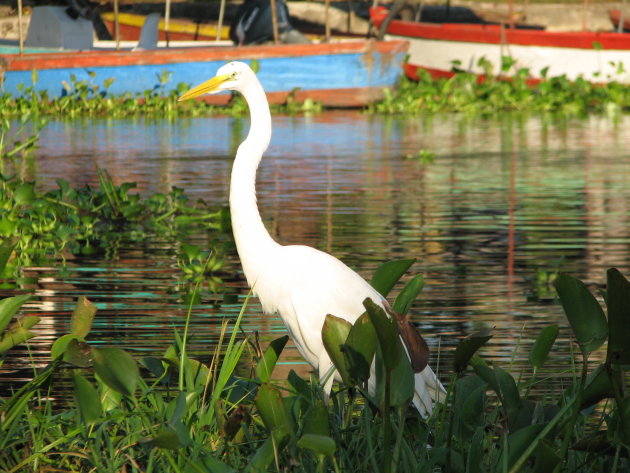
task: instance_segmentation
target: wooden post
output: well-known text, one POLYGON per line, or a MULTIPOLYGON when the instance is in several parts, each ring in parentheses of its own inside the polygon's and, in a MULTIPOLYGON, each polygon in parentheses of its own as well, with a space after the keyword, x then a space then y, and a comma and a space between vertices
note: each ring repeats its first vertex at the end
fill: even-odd
POLYGON ((22 23, 23 11, 23 7, 22 0, 18 0, 18 26, 19 48, 19 54, 22 55, 24 54, 24 36, 22 23))
POLYGON ((169 32, 170 14, 171 0, 166 0, 165 9, 165 13, 164 26, 166 42, 166 46, 169 47, 169 32))
POLYGON ((272 26, 273 30, 274 44, 278 44, 279 42, 279 36, 277 18, 277 8, 276 1, 274 0, 270 0, 270 2, 272 13, 272 26))
POLYGON ((120 49, 120 38, 119 15, 119 9, 118 0, 114 0, 114 35, 116 47, 116 51, 120 49))
POLYGON ((583 29, 584 31, 588 30, 588 14, 589 0, 584 0, 583 5, 582 30, 583 29))
POLYGON ((330 0, 325 0, 325 41, 330 43, 331 35, 330 29, 329 14, 330 0))
POLYGON ((217 27, 216 41, 218 41, 221 39, 223 23, 225 11, 226 0, 221 0, 220 6, 220 10, 219 15, 217 27))

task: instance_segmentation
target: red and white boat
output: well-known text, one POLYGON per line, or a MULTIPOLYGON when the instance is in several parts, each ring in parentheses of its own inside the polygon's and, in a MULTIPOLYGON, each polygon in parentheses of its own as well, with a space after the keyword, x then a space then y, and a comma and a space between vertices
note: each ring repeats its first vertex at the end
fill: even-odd
MULTIPOLYGON (((408 40, 410 44, 408 61, 405 67, 408 76, 417 80, 419 69, 425 69, 435 77, 453 75, 455 68, 481 75, 487 73, 489 63, 493 74, 508 74, 525 67, 533 80, 545 77, 565 76, 572 81, 580 77, 589 81, 603 83, 614 81, 630 83, 630 34, 607 32, 551 32, 542 30, 511 28, 505 25, 481 24, 432 23, 405 21, 394 19, 387 26, 385 38, 408 40), (508 57, 513 65, 510 71, 500 71, 504 56, 508 57)), ((384 22, 389 11, 381 6, 370 10, 371 20, 378 28, 384 22)))

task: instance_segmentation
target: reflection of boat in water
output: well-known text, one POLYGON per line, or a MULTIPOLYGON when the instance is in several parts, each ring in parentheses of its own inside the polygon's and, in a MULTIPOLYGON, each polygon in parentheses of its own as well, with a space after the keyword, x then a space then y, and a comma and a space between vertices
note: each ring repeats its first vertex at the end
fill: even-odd
POLYGON ((371 21, 378 27, 384 25, 384 37, 390 39, 404 39, 410 42, 409 57, 405 72, 412 78, 417 78, 419 69, 428 70, 433 76, 451 76, 455 70, 462 70, 481 75, 491 72, 495 74, 509 74, 524 67, 532 79, 540 79, 544 77, 564 76, 572 80, 580 77, 593 82, 608 82, 613 81, 630 82, 630 35, 607 32, 553 32, 535 29, 513 28, 499 24, 433 23, 393 19, 386 25, 388 11, 382 7, 371 10, 371 21), (509 71, 501 69, 504 64, 510 64, 509 71))
MULTIPOLYGON (((257 61, 259 65, 259 76, 272 102, 285 102, 290 99, 300 102, 310 99, 327 106, 348 107, 359 107, 384 97, 383 89, 396 86, 402 72, 402 66, 408 45, 406 41, 353 40, 318 44, 268 44, 237 47, 225 42, 191 42, 184 44, 171 41, 168 48, 159 47, 156 30, 149 31, 150 41, 140 40, 141 50, 125 49, 116 50, 114 42, 101 41, 94 44, 92 23, 84 18, 68 19, 62 7, 36 7, 30 26, 24 54, 20 54, 16 45, 0 47, 0 59, 3 64, 2 91, 16 97, 30 92, 45 93, 51 98, 67 95, 74 89, 74 84, 84 81, 83 85, 99 94, 139 94, 149 91, 159 95, 167 95, 180 89, 182 83, 190 85, 214 74, 220 65, 229 60, 257 61), (60 34, 52 38, 38 35, 43 29, 38 18, 60 34), (34 16, 38 8, 45 9, 44 15, 34 16)), ((230 96, 219 95, 206 98, 214 103, 225 103, 230 96)), ((152 18, 153 29, 157 26, 158 15, 152 18)))

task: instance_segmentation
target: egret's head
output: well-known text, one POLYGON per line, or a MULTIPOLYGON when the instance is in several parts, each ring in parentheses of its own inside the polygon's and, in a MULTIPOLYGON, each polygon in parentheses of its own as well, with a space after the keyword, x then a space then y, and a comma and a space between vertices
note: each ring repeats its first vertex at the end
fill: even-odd
POLYGON ((253 79, 255 80, 255 74, 247 64, 240 62, 231 62, 222 66, 217 72, 216 76, 209 80, 191 89, 179 97, 177 101, 181 101, 193 98, 206 94, 214 94, 223 91, 233 90, 242 91, 245 86, 253 79))

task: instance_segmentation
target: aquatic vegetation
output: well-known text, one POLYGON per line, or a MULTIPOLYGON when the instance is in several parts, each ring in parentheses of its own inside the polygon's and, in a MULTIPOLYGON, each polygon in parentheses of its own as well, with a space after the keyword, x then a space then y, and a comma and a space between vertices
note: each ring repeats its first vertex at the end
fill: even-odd
POLYGON ((39 133, 46 124, 46 119, 42 117, 36 117, 34 113, 29 112, 19 117, 20 119, 11 130, 11 123, 7 117, 0 118, 0 173, 4 173, 8 163, 15 163, 16 160, 23 158, 31 153, 36 146, 39 139, 39 133))
MULTIPOLYGON (((40 318, 36 316, 23 317, 17 320, 11 325, 9 325, 14 316, 21 307, 30 297, 30 295, 19 295, 0 300, 0 355, 6 352, 10 349, 36 336, 30 329, 40 321, 40 318)), ((2 257, 11 251, 12 247, 2 247, 0 257, 2 257)), ((6 261, 0 261, 0 268, 5 267, 6 261)), ((2 360, 0 360, 0 368, 2 365, 2 360)))
MULTIPOLYGON (((10 242, 16 255, 0 267, 0 279, 16 277, 22 267, 54 262, 69 255, 102 255, 107 259, 115 259, 118 246, 122 243, 135 243, 143 241, 170 241, 173 246, 179 246, 188 257, 177 260, 188 291, 202 280, 211 292, 217 292, 221 286, 220 271, 223 265, 222 246, 229 238, 229 215, 227 208, 212 209, 202 200, 193 203, 182 189, 175 187, 167 194, 157 193, 144 198, 132 192, 136 185, 133 181, 116 185, 106 170, 98 169, 99 189, 88 186, 74 188, 65 180, 57 180, 58 189, 38 193, 34 182, 27 182, 17 177, 4 174, 8 164, 35 147, 44 122, 27 114, 18 130, 8 139, 9 123, 5 118, 0 125, 0 244, 10 242), (192 235, 205 235, 209 237, 208 251, 202 253, 198 247, 185 243, 192 235), (26 132, 25 127, 28 122, 34 123, 35 131, 26 132)), ((5 287, 12 284, 4 281, 5 287)))
MULTIPOLYGON (((592 83, 583 79, 570 80, 564 76, 548 77, 543 70, 541 81, 531 81, 528 68, 516 69, 510 58, 505 57, 500 76, 495 74, 489 62, 481 57, 479 65, 487 69, 487 73, 481 81, 478 76, 458 69, 458 65, 454 64, 455 75, 450 78, 432 78, 428 72, 420 70, 418 82, 402 77, 398 88, 393 91, 386 88, 384 100, 366 107, 369 112, 390 114, 405 113, 459 112, 485 114, 503 111, 554 112, 575 115, 591 112, 600 113, 619 113, 630 109, 630 91, 625 84, 613 81, 605 84, 592 83)), ((22 97, 14 98, 6 94, 0 95, 0 118, 14 118, 29 114, 67 119, 82 116, 105 116, 116 118, 142 115, 166 117, 189 116, 204 116, 221 113, 240 116, 248 113, 243 99, 235 95, 226 106, 214 106, 201 101, 177 102, 177 98, 190 86, 181 82, 170 94, 164 94, 160 87, 137 95, 131 94, 113 95, 108 92, 108 80, 101 89, 89 80, 80 81, 72 76, 70 84, 65 84, 65 96, 53 99, 45 93, 36 91, 33 86, 22 86, 22 97)), ((271 107, 278 113, 317 113, 323 110, 323 105, 309 100, 299 103, 291 93, 285 104, 271 107)), ((159 78, 162 84, 170 78, 166 75, 159 78)), ((35 73, 33 83, 38 81, 35 73)))
POLYGON ((498 76, 489 71, 481 80, 477 75, 463 71, 456 72, 451 78, 432 78, 428 72, 420 70, 418 82, 403 77, 396 92, 386 91, 386 99, 368 108, 373 112, 394 114, 405 113, 461 112, 475 114, 488 114, 503 111, 524 111, 536 113, 554 112, 572 115, 584 114, 589 112, 602 113, 619 113, 630 109, 630 91, 626 85, 615 81, 604 84, 596 84, 583 79, 570 80, 565 76, 548 77, 544 73, 541 81, 531 81, 528 69, 519 69, 508 74, 512 67, 507 62, 504 74, 498 76))
MULTIPOLYGON (((65 95, 51 99, 46 92, 37 92, 33 86, 22 86, 22 96, 14 98, 7 93, 0 95, 0 118, 5 119, 31 115, 70 119, 82 116, 106 116, 110 118, 120 118, 140 115, 165 117, 190 116, 204 116, 220 113, 226 113, 239 116, 249 113, 246 104, 238 97, 234 96, 227 106, 210 105, 203 101, 190 101, 183 104, 177 102, 178 97, 188 89, 189 85, 182 83, 177 84, 176 88, 167 94, 159 87, 153 90, 148 90, 141 94, 130 94, 113 95, 107 90, 111 82, 105 81, 104 87, 100 88, 89 80, 78 81, 73 75, 69 84, 65 84, 65 95)), ((275 106, 276 110, 288 113, 304 113, 321 111, 321 105, 310 100, 300 104, 291 93, 284 105, 275 106)), ((161 82, 168 80, 168 77, 162 77, 161 82)), ((92 71, 89 76, 95 77, 92 71)), ((37 83, 35 77, 32 82, 37 83)))
MULTIPOLYGON (((175 342, 159 357, 134 358, 129 352, 90 341, 90 330, 96 310, 85 298, 78 300, 68 333, 53 344, 51 364, 11 396, 0 401, 0 468, 6 471, 39 471, 51 468, 67 471, 253 471, 303 472, 323 471, 439 471, 466 472, 627 471, 629 464, 628 397, 622 368, 630 363, 630 341, 624 336, 630 312, 630 283, 615 269, 610 269, 604 298, 608 315, 583 283, 563 273, 554 282, 582 359, 572 358, 575 369, 557 381, 539 373, 554 348, 559 326, 545 327, 528 351, 532 374, 525 383, 502 367, 485 363, 479 352, 492 338, 488 330, 463 339, 454 351, 448 391, 431 416, 423 421, 409 405, 409 366, 404 366, 397 326, 366 300, 366 314, 353 326, 330 317, 323 333, 327 348, 347 382, 326 399, 316 377, 306 380, 291 371, 286 382, 275 381, 272 375, 288 337, 275 339, 262 351, 255 338, 240 331, 243 310, 236 320, 223 320, 220 340, 206 363, 191 359, 186 352, 186 334, 175 333, 175 342), (53 404, 48 395, 62 373, 70 374, 73 401, 70 406, 53 404), (370 359, 376 353, 377 395, 372 397, 364 387, 370 359), (554 397, 532 394, 539 382, 559 384, 554 397), (593 369, 588 360, 607 340, 606 357, 593 369)), ((371 281, 386 293, 409 264, 396 261, 371 281)), ((396 308, 405 311, 423 288, 421 276, 410 280, 395 301, 396 308)))
MULTIPOLYGON (((16 256, 10 262, 8 272, 15 275, 18 269, 24 266, 51 262, 60 256, 71 254, 101 254, 110 259, 116 257, 116 247, 121 242, 137 242, 152 239, 170 240, 174 243, 184 241, 193 234, 211 234, 217 245, 212 248, 211 263, 204 271, 205 277, 220 270, 222 258, 220 253, 219 236, 227 234, 228 220, 226 209, 211 209, 203 200, 192 204, 183 189, 174 188, 167 194, 157 193, 145 198, 133 193, 134 183, 115 185, 106 171, 99 170, 100 189, 89 186, 75 189, 65 180, 59 180, 57 189, 38 193, 33 182, 25 182, 16 177, 0 176, 0 242, 15 242, 16 256)), ((212 290, 216 289, 221 280, 214 276, 212 290)))

